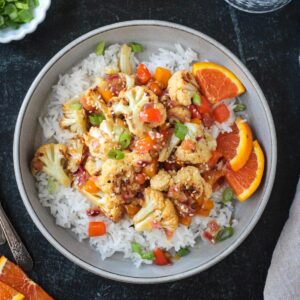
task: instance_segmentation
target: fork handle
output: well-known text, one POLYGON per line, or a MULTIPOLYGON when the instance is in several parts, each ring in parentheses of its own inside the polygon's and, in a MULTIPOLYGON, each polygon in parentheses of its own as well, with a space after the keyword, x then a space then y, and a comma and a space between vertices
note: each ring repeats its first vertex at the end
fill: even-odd
POLYGON ((30 271, 33 267, 33 262, 31 257, 21 240, 20 238, 13 227, 4 211, 4 210, 0 203, 0 225, 3 231, 11 251, 16 262, 24 271, 30 271))

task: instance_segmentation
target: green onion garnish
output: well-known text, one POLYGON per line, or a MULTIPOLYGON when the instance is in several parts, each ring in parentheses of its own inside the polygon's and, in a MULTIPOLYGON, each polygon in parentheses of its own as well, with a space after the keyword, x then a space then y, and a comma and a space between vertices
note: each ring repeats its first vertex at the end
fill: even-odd
POLYGON ((79 103, 72 103, 70 106, 71 109, 74 110, 80 110, 82 107, 83 106, 79 103))
POLYGON ((123 159, 125 156, 125 155, 121 150, 115 149, 113 149, 109 151, 108 154, 108 158, 112 159, 119 160, 123 159))
POLYGON ((130 42, 129 45, 130 49, 131 47, 132 52, 137 53, 142 52, 143 50, 143 46, 140 44, 136 42, 130 42))
POLYGON ((234 229, 231 227, 225 227, 221 229, 218 233, 215 239, 218 242, 223 241, 231 237, 234 233, 234 229))
POLYGON ((141 245, 135 242, 132 242, 131 245, 132 251, 141 255, 142 251, 142 249, 141 245))
POLYGON ((47 189, 49 193, 49 194, 53 194, 55 193, 57 189, 57 185, 56 181, 52 178, 50 177, 48 180, 47 185, 47 189))
POLYGON ((29 9, 29 5, 26 3, 20 2, 16 2, 15 5, 16 7, 22 10, 26 10, 29 9))
POLYGON ((233 190, 231 188, 227 188, 223 191, 222 196, 222 200, 224 204, 225 202, 225 204, 231 201, 232 201, 232 200, 234 196, 233 190))
POLYGON ((247 106, 245 104, 239 103, 237 104, 236 105, 234 109, 234 112, 241 112, 246 110, 247 108, 247 106))
POLYGON ((202 101, 200 95, 196 93, 196 95, 195 93, 192 99, 193 103, 196 105, 200 106, 202 101))
POLYGON ((190 252, 188 248, 180 248, 176 253, 177 256, 181 257, 185 256, 190 253, 190 252))
POLYGON ((98 44, 97 44, 95 52, 97 56, 100 56, 104 54, 105 46, 105 42, 103 41, 101 42, 98 44))
POLYGON ((128 131, 124 131, 119 137, 119 144, 121 145, 122 149, 126 149, 129 145, 131 141, 132 137, 131 135, 128 131))
POLYGON ((148 251, 150 252, 143 252, 140 254, 142 259, 150 260, 154 260, 155 259, 155 255, 154 255, 153 251, 148 251))
POLYGON ((89 116, 89 120, 91 124, 95 126, 99 126, 101 123, 105 118, 103 114, 92 114, 90 115, 89 116))
POLYGON ((175 136, 181 140, 185 140, 184 139, 188 131, 188 127, 183 124, 179 122, 178 121, 175 125, 175 130, 174 132, 175 136))

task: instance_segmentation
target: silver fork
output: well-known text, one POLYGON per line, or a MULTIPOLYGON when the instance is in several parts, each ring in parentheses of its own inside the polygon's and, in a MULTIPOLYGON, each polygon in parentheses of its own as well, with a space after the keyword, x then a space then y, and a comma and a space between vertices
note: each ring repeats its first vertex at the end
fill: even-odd
POLYGON ((33 262, 31 257, 21 240, 20 238, 13 227, 4 211, 2 206, 0 202, 0 224, 11 251, 17 264, 25 271, 30 271, 33 267, 33 262))

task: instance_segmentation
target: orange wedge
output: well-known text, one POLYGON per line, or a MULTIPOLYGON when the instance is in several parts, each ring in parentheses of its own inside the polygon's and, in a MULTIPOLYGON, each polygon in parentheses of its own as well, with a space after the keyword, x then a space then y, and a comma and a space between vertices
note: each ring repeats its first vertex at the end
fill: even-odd
POLYGON ((217 151, 222 153, 223 157, 229 162, 229 164, 233 171, 237 171, 245 165, 249 158, 252 151, 253 144, 253 140, 251 128, 246 121, 239 117, 235 120, 235 124, 232 127, 232 132, 220 134, 217 139, 217 151))
POLYGON ((224 67, 215 63, 209 62, 198 62, 193 65, 192 70, 193 75, 195 76, 203 94, 213 103, 215 103, 223 99, 234 98, 245 92, 245 88, 241 82, 231 71, 224 67))
POLYGON ((264 154, 258 142, 259 141, 253 141, 253 149, 249 158, 249 159, 243 168, 236 172, 235 172, 229 167, 227 167, 225 173, 225 177, 227 181, 234 191, 238 198, 241 202, 247 199, 256 191, 259 186, 261 182, 264 170, 264 166, 265 162, 264 154))
POLYGON ((24 299, 24 295, 20 293, 11 287, 0 281, 0 299, 3 300, 20 300, 24 299))
POLYGON ((3 256, 1 256, 0 261, 0 281, 20 292, 24 295, 26 300, 53 300, 53 298, 48 295, 41 287, 34 282, 30 280, 24 272, 20 268, 3 256))

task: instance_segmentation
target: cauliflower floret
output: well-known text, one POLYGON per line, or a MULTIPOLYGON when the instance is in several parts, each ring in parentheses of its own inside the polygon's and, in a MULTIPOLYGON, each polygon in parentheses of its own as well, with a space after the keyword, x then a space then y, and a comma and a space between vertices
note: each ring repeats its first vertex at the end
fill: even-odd
POLYGON ((84 148, 84 144, 81 138, 74 138, 70 140, 69 139, 67 146, 68 160, 68 164, 67 168, 70 172, 75 173, 78 169, 82 159, 84 148))
POLYGON ((92 194, 83 189, 80 189, 80 192, 86 197, 95 205, 99 207, 101 211, 104 215, 112 220, 112 221, 117 222, 120 220, 123 214, 123 208, 122 201, 121 197, 112 195, 108 195, 101 192, 101 191, 95 194, 92 194))
POLYGON ((165 122, 166 118, 166 112, 165 108, 162 104, 158 102, 157 96, 150 90, 143 86, 137 86, 120 93, 119 97, 113 98, 112 111, 117 115, 123 114, 124 116, 130 132, 139 137, 141 137, 150 130, 150 128, 159 126, 165 122), (161 115, 161 120, 158 122, 145 122, 141 121, 140 117, 140 113, 144 113, 143 112, 145 105, 150 105, 154 108, 159 110, 161 115))
POLYGON ((194 214, 193 207, 193 203, 201 203, 205 199, 209 199, 212 193, 212 188, 210 184, 206 182, 200 174, 199 170, 195 167, 191 166, 187 166, 179 170, 176 175, 172 177, 168 194, 169 198, 173 199, 175 205, 179 213, 184 216, 194 214))
POLYGON ((179 138, 174 135, 176 134, 172 134, 171 138, 168 141, 164 147, 160 152, 158 160, 159 162, 163 162, 167 161, 172 152, 176 147, 179 144, 180 140, 179 138))
POLYGON ((107 159, 107 155, 109 151, 119 146, 119 138, 122 133, 126 130, 126 126, 120 119, 116 119, 111 125, 107 120, 103 120, 99 127, 91 127, 89 131, 83 135, 85 143, 89 149, 91 155, 102 160, 107 159))
POLYGON ((171 179, 171 175, 166 171, 162 169, 155 175, 155 176, 151 178, 150 183, 151 188, 160 191, 167 191, 169 188, 170 183, 171 179))
POLYGON ((120 53, 120 58, 119 63, 121 72, 128 74, 131 74, 132 72, 131 56, 132 50, 131 52, 131 48, 126 44, 124 44, 121 46, 120 53))
POLYGON ((194 77, 189 71, 183 70, 175 72, 169 80, 168 85, 168 89, 171 100, 178 103, 179 104, 186 106, 191 104, 191 100, 195 93, 198 93, 198 88, 197 83, 194 77))
POLYGON ((73 132, 79 135, 82 135, 87 129, 87 119, 86 114, 84 110, 81 106, 78 99, 71 99, 64 104, 62 109, 64 117, 60 120, 60 126, 65 129, 68 129, 73 132))
POLYGON ((150 188, 146 188, 144 192, 145 204, 133 218, 133 222, 135 227, 135 230, 139 232, 142 231, 149 231, 158 225, 162 228, 172 233, 175 231, 178 225, 178 217, 175 209, 173 203, 169 199, 165 199, 162 192, 157 191, 150 188))
POLYGON ((140 185, 134 181, 134 167, 142 165, 145 162, 150 162, 152 159, 149 154, 140 154, 130 153, 126 152, 123 160, 106 159, 102 166, 101 175, 98 179, 98 186, 100 186, 102 191, 109 194, 121 194, 123 195, 128 192, 133 195, 140 190, 140 185))
POLYGON ((206 163, 211 157, 212 151, 216 149, 216 142, 214 138, 210 134, 202 125, 193 123, 185 123, 184 125, 188 128, 188 132, 185 137, 184 141, 182 143, 177 149, 175 153, 177 159, 180 161, 193 164, 206 163), (191 143, 191 147, 186 147, 187 143, 191 143))
POLYGON ((102 166, 102 161, 98 159, 91 156, 88 156, 84 167, 85 169, 89 174, 91 176, 98 175, 96 174, 100 173, 102 166))
POLYGON ((67 175, 64 169, 64 163, 66 159, 67 146, 60 144, 46 144, 37 149, 31 164, 31 169, 33 174, 36 174, 38 172, 43 172, 50 176, 54 178, 61 184, 65 186, 70 186, 71 182, 70 178, 67 175))

